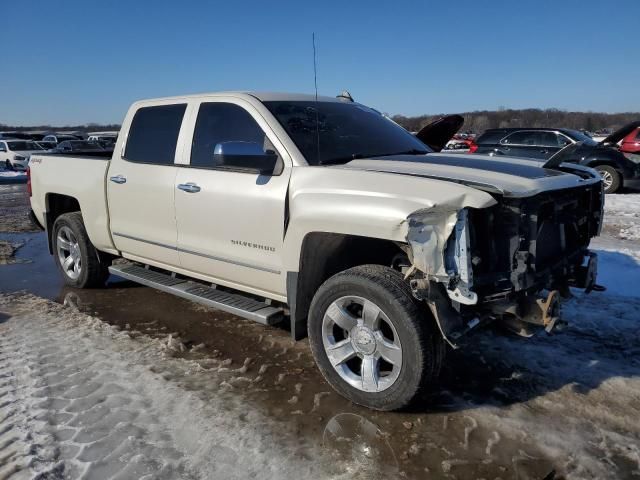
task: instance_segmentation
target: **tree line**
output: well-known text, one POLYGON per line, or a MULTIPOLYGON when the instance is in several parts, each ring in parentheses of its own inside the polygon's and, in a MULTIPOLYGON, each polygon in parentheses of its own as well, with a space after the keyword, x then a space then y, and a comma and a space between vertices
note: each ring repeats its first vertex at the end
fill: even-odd
MULTIPOLYGON (((461 132, 481 133, 486 130, 492 128, 525 127, 536 127, 567 128, 592 132, 607 129, 614 130, 626 124, 636 120, 640 120, 640 113, 635 112, 619 113, 573 112, 556 109, 508 109, 502 108, 496 111, 478 111, 461 113, 465 120, 461 132)), ((419 131, 423 126, 447 114, 413 116, 393 115, 392 119, 410 131, 419 131)))
MULTIPOLYGON (((481 133, 487 129, 494 128, 523 127, 541 127, 568 128, 593 132, 605 129, 614 130, 632 121, 640 120, 640 113, 629 112, 624 113, 572 112, 556 109, 510 109, 502 108, 495 111, 486 110, 462 113, 465 121, 461 131, 466 132, 481 133)), ((116 131, 120 129, 120 125, 114 124, 102 125, 93 123, 82 125, 59 127, 48 125, 32 126, 28 127, 4 125, 0 123, 0 131, 57 131, 61 130, 72 131, 116 131)), ((410 131, 417 131, 429 123, 445 115, 445 114, 410 116, 398 115, 392 116, 392 119, 410 131)))

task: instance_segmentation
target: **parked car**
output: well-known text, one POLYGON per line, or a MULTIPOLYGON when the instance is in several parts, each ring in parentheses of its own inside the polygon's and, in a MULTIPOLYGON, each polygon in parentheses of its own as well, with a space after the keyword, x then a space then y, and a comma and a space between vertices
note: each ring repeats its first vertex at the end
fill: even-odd
POLYGON ((33 140, 32 136, 23 132, 10 131, 8 132, 0 132, 0 139, 8 139, 17 140, 15 139, 24 140, 33 140))
POLYGON ((117 140, 117 136, 100 136, 90 135, 87 140, 87 141, 98 145, 106 149, 113 149, 117 140))
POLYGON ((475 142, 477 146, 474 153, 495 156, 504 155, 534 159, 543 162, 547 160, 563 148, 579 142, 582 147, 574 150, 575 157, 568 160, 595 169, 603 176, 605 193, 613 193, 619 190, 626 182, 634 183, 640 180, 640 164, 626 157, 615 148, 610 148, 628 133, 631 124, 615 132, 598 143, 581 132, 575 130, 558 128, 515 128, 491 129, 484 132, 475 142))
POLYGON ((83 139, 75 135, 65 134, 49 134, 44 137, 40 143, 44 144, 53 148, 58 144, 64 141, 73 140, 81 140, 83 139))
POLYGON ((477 326, 494 320, 525 336, 544 329, 551 332, 559 323, 558 298, 572 286, 590 291, 595 285, 597 256, 588 249, 590 239, 598 234, 602 221, 602 180, 594 170, 577 165, 548 166, 534 161, 501 158, 485 159, 474 155, 435 153, 427 145, 441 149, 460 125, 456 116, 438 121, 417 138, 375 110, 349 100, 293 94, 221 93, 141 101, 129 108, 112 159, 40 154, 31 158, 29 185, 33 215, 46 231, 50 250, 66 284, 81 288, 104 285, 109 273, 266 324, 285 321, 296 340, 307 335, 319 370, 335 390, 356 403, 386 411, 406 406, 434 384, 443 362, 446 343, 455 348, 477 326), (111 262, 121 256, 129 262, 111 262))
POLYGON ((5 140, 0 140, 0 165, 4 166, 7 170, 26 170, 30 157, 32 153, 41 153, 44 149, 37 143, 30 140, 13 140, 7 139, 5 140))
POLYGON ((99 143, 95 142, 91 142, 83 140, 66 140, 59 143, 56 147, 51 150, 52 153, 80 153, 96 151, 104 151, 105 149, 99 143))
POLYGON ((87 141, 116 140, 119 133, 116 131, 106 131, 104 132, 91 132, 87 133, 87 141))
POLYGON ((640 154, 640 127, 638 127, 623 138, 620 145, 620 149, 623 153, 636 154, 640 154))

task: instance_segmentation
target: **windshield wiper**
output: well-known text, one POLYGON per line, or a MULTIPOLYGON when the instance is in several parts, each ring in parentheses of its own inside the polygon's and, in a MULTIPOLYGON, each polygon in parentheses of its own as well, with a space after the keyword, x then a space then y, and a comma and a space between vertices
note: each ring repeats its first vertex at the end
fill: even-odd
POLYGON ((382 157, 400 155, 421 155, 430 153, 429 151, 417 149, 412 149, 410 150, 404 151, 384 154, 372 155, 372 157, 382 157))
POLYGON ((425 150, 417 149, 413 149, 404 151, 392 153, 374 154, 355 153, 350 156, 341 157, 324 160, 319 164, 326 165, 347 163, 353 160, 367 158, 383 157, 401 155, 421 155, 426 154, 431 152, 425 150))
POLYGON ((320 163, 320 165, 327 165, 347 163, 353 160, 357 159, 361 159, 369 156, 364 154, 358 153, 354 153, 350 156, 340 157, 323 160, 320 163))

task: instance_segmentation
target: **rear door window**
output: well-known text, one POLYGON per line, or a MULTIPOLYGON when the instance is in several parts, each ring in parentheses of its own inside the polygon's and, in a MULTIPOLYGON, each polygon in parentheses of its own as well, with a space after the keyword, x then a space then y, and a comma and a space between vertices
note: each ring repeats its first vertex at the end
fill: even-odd
POLYGON ((180 128, 187 104, 174 104, 146 107, 140 108, 135 114, 130 128, 125 150, 124 158, 129 161, 134 162, 164 165, 173 165, 180 128))
POLYGON ((552 132, 540 131, 542 132, 538 132, 537 138, 535 142, 535 145, 539 146, 556 148, 560 146, 559 141, 558 135, 556 133, 552 132))
POLYGON ((508 133, 504 130, 489 130, 491 131, 486 131, 476 139, 475 143, 479 145, 492 144, 496 144, 500 143, 500 140, 504 138, 508 133))
POLYGON ((557 138, 558 146, 561 148, 571 144, 572 142, 568 137, 563 134, 559 133, 557 133, 557 138))
POLYGON ((536 137, 537 132, 531 131, 521 131, 513 133, 504 139, 501 143, 509 145, 514 145, 535 146, 537 138, 536 137))

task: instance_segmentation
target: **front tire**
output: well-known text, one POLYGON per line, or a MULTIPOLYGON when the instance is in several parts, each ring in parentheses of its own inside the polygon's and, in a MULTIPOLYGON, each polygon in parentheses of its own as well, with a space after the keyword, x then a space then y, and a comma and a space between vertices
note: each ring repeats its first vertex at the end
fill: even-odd
POLYGON ((52 234, 52 240, 54 248, 54 259, 67 285, 78 288, 103 287, 109 275, 108 268, 110 261, 101 261, 95 248, 89 239, 80 212, 73 212, 59 216, 54 223, 52 234))
POLYGON ((419 398, 438 377, 445 351, 444 342, 431 317, 426 314, 426 308, 415 300, 408 285, 399 272, 379 265, 366 265, 352 268, 331 277, 319 288, 311 304, 309 319, 309 336, 312 353, 321 372, 330 385, 340 394, 355 403, 377 410, 396 410, 406 407, 419 398))
POLYGON ((604 187, 604 194, 614 193, 620 189, 622 182, 621 176, 618 171, 614 168, 608 165, 600 165, 595 167, 596 171, 599 173, 602 178, 604 187))

